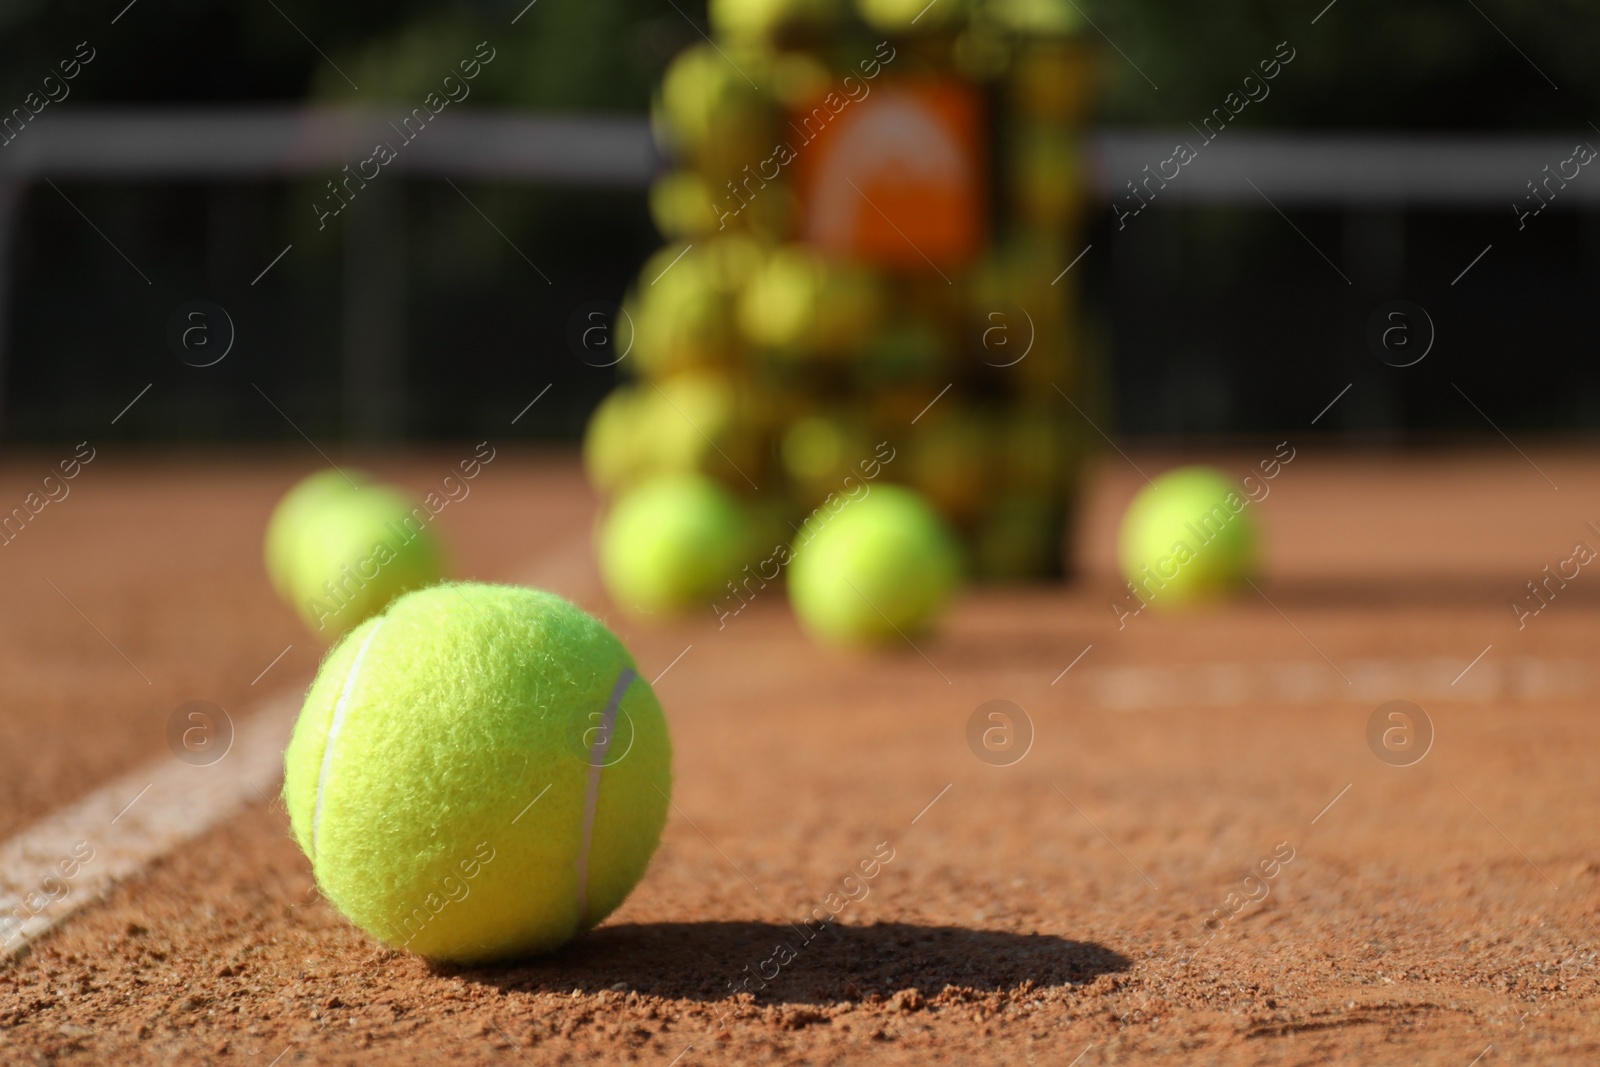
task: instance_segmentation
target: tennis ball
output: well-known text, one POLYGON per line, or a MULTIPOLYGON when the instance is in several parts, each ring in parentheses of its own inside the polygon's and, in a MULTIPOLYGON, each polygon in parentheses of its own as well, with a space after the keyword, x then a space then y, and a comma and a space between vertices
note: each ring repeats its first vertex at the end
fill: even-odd
POLYGON ((813 323, 821 283, 820 270, 815 258, 803 252, 786 248, 773 256, 750 281, 742 296, 737 319, 746 337, 754 343, 776 347, 803 344, 813 323))
POLYGON ((599 621, 552 593, 515 587, 455 582, 408 594, 349 633, 326 657, 310 689, 285 755, 284 795, 294 835, 311 862, 320 891, 350 920, 383 943, 439 960, 471 962, 549 951, 604 920, 639 882, 660 839, 671 790, 671 743, 657 698, 623 645, 599 621))
POLYGON ((618 500, 599 530, 598 550, 601 573, 610 594, 619 605, 639 614, 677 612, 698 604, 710 604, 738 574, 749 546, 749 523, 739 504, 719 484, 699 474, 664 476, 641 485, 618 500))
MULTIPOLYGON (((780 51, 774 58, 771 69, 772 90, 778 102, 786 109, 801 109, 824 98, 833 87, 833 74, 826 62, 810 52, 796 49, 780 51)), ((831 19, 842 12, 835 10, 826 13, 826 18, 831 19)), ((828 0, 829 7, 838 8, 834 0, 828 0)))
POLYGON ((584 466, 592 484, 609 496, 668 473, 703 472, 738 480, 743 472, 759 470, 762 455, 748 418, 748 407, 729 379, 709 372, 685 372, 658 384, 618 386, 596 409, 586 430, 583 446, 584 466))
POLYGON ((704 179, 693 171, 680 169, 665 173, 650 185, 648 201, 651 217, 658 231, 669 240, 691 238, 716 230, 717 216, 712 205, 713 197, 704 179))
POLYGON ((817 638, 836 644, 870 644, 897 640, 928 628, 955 592, 962 572, 960 550, 953 534, 922 496, 904 487, 883 484, 870 487, 865 496, 842 500, 837 510, 826 510, 808 520, 797 543, 789 574, 789 596, 802 625, 817 638))
POLYGON ((1173 608, 1210 599, 1243 585, 1255 566, 1256 529, 1253 515, 1245 512, 1249 501, 1226 475, 1210 467, 1192 466, 1163 473, 1136 495, 1125 513, 1120 529, 1118 554, 1123 574, 1141 600, 1162 608, 1173 608))
MULTIPOLYGON (((741 291, 750 276, 760 269, 769 255, 769 250, 764 242, 749 235, 735 232, 710 235, 701 245, 701 255, 710 283, 721 293, 732 299, 741 291)), ((669 250, 663 250, 659 257, 669 250)))
POLYGON ((268 565, 274 569, 274 580, 311 630, 332 639, 383 608, 399 594, 437 582, 441 576, 440 552, 429 526, 433 513, 421 506, 413 507, 403 496, 387 488, 369 485, 318 496, 283 534, 276 559, 269 530, 268 565))
POLYGON ((288 579, 292 567, 291 558, 297 534, 309 516, 314 515, 323 502, 343 493, 371 483, 371 478, 362 472, 347 468, 319 471, 303 478, 282 497, 269 518, 264 539, 264 557, 269 578, 280 597, 291 599, 292 593, 288 579))
POLYGON ((670 245, 652 257, 641 274, 640 283, 628 301, 634 329, 634 360, 644 375, 660 379, 687 370, 724 364, 732 358, 736 339, 733 300, 718 286, 718 279, 707 258, 670 245))
POLYGON ((685 154, 698 163, 697 169, 704 174, 726 175, 731 181, 744 165, 763 158, 772 152, 770 129, 774 115, 771 101, 746 78, 765 83, 765 49, 742 46, 731 40, 718 45, 707 42, 684 49, 673 58, 664 73, 652 109, 652 126, 659 144, 673 156, 685 154))
POLYGON ((801 500, 809 505, 821 502, 831 492, 843 492, 860 479, 857 464, 873 456, 873 447, 859 418, 846 411, 826 414, 810 414, 794 421, 785 429, 779 442, 779 454, 783 469, 793 483, 801 500), (857 475, 852 482, 845 482, 851 475, 857 475))
POLYGON ((590 483, 606 494, 613 493, 637 480, 648 466, 650 451, 648 443, 639 432, 641 417, 650 405, 647 391, 632 385, 619 385, 597 405, 586 427, 582 447, 583 464, 590 483))
POLYGON ((793 245, 778 250, 748 280, 737 309, 738 324, 745 337, 754 344, 775 348, 807 348, 834 355, 854 347, 878 328, 886 301, 879 278, 860 268, 827 261, 806 247, 793 245))
POLYGON ((675 376, 646 391, 647 405, 634 432, 643 438, 651 470, 662 474, 695 472, 712 474, 737 482, 763 458, 741 410, 741 398, 733 380, 715 373, 691 372, 675 376))

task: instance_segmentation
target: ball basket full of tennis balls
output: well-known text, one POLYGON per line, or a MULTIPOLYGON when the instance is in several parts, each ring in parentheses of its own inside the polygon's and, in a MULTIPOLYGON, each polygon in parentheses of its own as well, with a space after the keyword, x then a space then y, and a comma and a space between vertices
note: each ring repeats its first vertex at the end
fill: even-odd
POLYGON ((699 615, 723 628, 786 597, 806 634, 831 645, 889 649, 936 626, 963 583, 1061 579, 1087 434, 1079 409, 1102 411, 1074 288, 1084 273, 1063 271, 1083 251, 1087 172, 1083 133, 1094 97, 1095 49, 1073 4, 1060 0, 927 5, 924 0, 715 0, 708 9, 712 33, 671 60, 652 106, 652 127, 667 168, 650 189, 649 208, 664 245, 641 266, 602 353, 618 382, 591 417, 583 446, 587 476, 608 502, 596 535, 602 573, 614 603, 641 618, 699 615))

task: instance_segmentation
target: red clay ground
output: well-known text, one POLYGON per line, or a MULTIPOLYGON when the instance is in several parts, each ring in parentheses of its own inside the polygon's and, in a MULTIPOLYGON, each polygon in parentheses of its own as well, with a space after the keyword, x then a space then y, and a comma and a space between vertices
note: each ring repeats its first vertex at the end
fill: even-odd
MULTIPOLYGON (((1600 580, 1584 572, 1520 633, 1508 602, 1581 539, 1600 548, 1600 462, 1535 454, 1557 492, 1516 455, 1325 459, 1302 451, 1258 508, 1269 535, 1263 594, 1199 615, 1113 620, 1107 567, 1116 512, 1141 481, 1118 457, 1096 469, 1081 540, 1086 577, 1070 587, 972 593, 939 637, 883 657, 845 657, 807 644, 773 588, 719 633, 710 615, 659 628, 613 618, 650 677, 693 644, 657 685, 675 732, 677 805, 650 875, 606 926, 552 958, 496 969, 435 968, 372 943, 321 902, 279 810, 258 804, 77 915, 0 973, 0 1061, 24 1063, 679 1063, 1213 1063, 1592 1063, 1600 1058, 1600 867, 1595 830, 1600 580), (860 899, 756 995, 729 995, 860 860, 883 841, 895 855, 860 899), (1366 744, 1367 718, 1387 698, 1415 699, 1438 729, 1432 751, 1406 769, 1383 764, 1366 744), (992 698, 1020 704, 1037 734, 1020 763, 990 767, 968 750, 968 717, 992 698), (1265 860, 1275 877, 1243 882, 1265 860)), ((0 834, 8 835, 122 770, 161 755, 167 712, 198 696, 242 715, 267 691, 306 684, 319 652, 271 595, 257 560, 261 522, 303 463, 101 458, 0 555, 9 609, 0 619, 0 834), (249 682, 289 643, 295 647, 253 688, 249 682)), ((504 453, 440 519, 464 577, 539 579, 610 615, 575 544, 595 507, 571 464, 504 453)), ((377 469, 421 491, 459 457, 442 452, 377 469)), ((21 498, 35 479, 14 460, 0 496, 21 498)), ((1222 457, 1241 474, 1260 456, 1222 457)), ((1134 456, 1152 474, 1163 457, 1134 456)))

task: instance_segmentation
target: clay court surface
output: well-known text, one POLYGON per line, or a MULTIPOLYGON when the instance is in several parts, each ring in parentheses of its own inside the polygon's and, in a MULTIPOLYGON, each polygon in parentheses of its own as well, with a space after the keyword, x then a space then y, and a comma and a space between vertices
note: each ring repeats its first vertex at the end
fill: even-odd
MULTIPOLYGON (((1260 592, 1202 615, 1113 618, 1112 530, 1141 475, 1115 454, 1093 468, 1080 540, 1081 577, 1066 587, 973 590, 941 634, 872 658, 820 650, 802 638, 775 586, 719 631, 712 614, 655 627, 621 617, 599 591, 584 544, 596 507, 572 458, 504 450, 438 522, 462 578, 545 583, 607 617, 657 684, 675 739, 675 807, 651 872, 617 915, 552 958, 492 969, 437 968, 368 940, 323 903, 270 791, 64 920, 0 969, 0 1062, 82 1064, 591 1063, 952 1063, 1591 1064, 1600 1061, 1600 857, 1596 848, 1600 579, 1586 569, 1520 631, 1509 603, 1581 541, 1600 549, 1600 462, 1560 451, 1454 453, 1354 456, 1304 445, 1257 508, 1268 537, 1260 592), (1386 765, 1367 745, 1368 717, 1397 697, 1422 706, 1437 732, 1429 753, 1409 768, 1386 765), (973 709, 996 698, 1015 702, 1033 723, 1032 748, 1009 767, 982 762, 967 743, 973 709), (807 941, 795 927, 881 846, 894 856, 830 927, 807 941), (733 996, 785 943, 796 958, 733 996)), ((317 461, 314 454, 131 458, 108 447, 0 556, 6 599, 0 618, 0 840, 125 775, 168 762, 167 716, 188 699, 215 700, 242 726, 275 696, 303 692, 322 652, 270 590, 259 561, 260 530, 276 497, 317 461)), ((350 460, 423 493, 471 448, 350 460)), ((8 461, 0 499, 19 502, 58 455, 8 461)), ((1241 474, 1272 449, 1210 457, 1241 474)), ((122 823, 105 827, 98 857, 113 854, 122 823)), ((1132 454, 1151 475, 1174 457, 1132 454)), ((234 752, 202 773, 229 776, 234 752)))

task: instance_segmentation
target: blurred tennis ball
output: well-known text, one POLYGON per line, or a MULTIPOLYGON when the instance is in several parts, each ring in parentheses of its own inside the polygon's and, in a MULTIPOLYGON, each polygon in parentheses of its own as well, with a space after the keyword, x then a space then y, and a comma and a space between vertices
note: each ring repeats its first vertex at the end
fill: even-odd
POLYGON ((846 493, 850 488, 844 480, 853 475, 858 483, 864 480, 857 464, 872 457, 872 453, 865 429, 850 415, 812 414, 793 422, 784 432, 778 446, 783 469, 799 491, 801 504, 812 506, 831 492, 846 493))
POLYGON ((326 502, 340 495, 371 484, 371 476, 352 468, 318 471, 301 479, 279 501, 269 518, 264 539, 264 559, 269 578, 279 596, 289 602, 293 594, 290 578, 296 541, 309 518, 326 502))
POLYGON ((794 346, 803 342, 814 317, 820 278, 814 258, 791 249, 785 249, 772 257, 760 272, 752 278, 741 299, 738 311, 738 321, 745 336, 755 343, 777 347, 794 346))
POLYGON ((663 473, 704 473, 729 484, 742 484, 758 467, 759 451, 753 430, 746 422, 733 381, 723 376, 710 373, 690 373, 677 376, 647 387, 647 413, 637 429, 649 454, 646 461, 651 470, 663 473))
POLYGON ((773 117, 771 102, 747 78, 764 78, 767 58, 759 49, 741 48, 729 40, 722 48, 709 42, 682 50, 668 65, 652 110, 652 123, 663 148, 696 158, 703 173, 736 175, 741 165, 764 158, 771 150, 769 133, 773 117))
POLYGON ((680 612, 710 603, 724 595, 725 587, 748 561, 744 558, 749 547, 749 522, 739 503, 720 485, 702 475, 663 476, 635 488, 618 500, 601 525, 598 540, 600 570, 610 596, 623 608, 641 615, 680 612))
POLYGON ((798 542, 789 575, 789 597, 803 626, 815 637, 838 645, 868 645, 900 640, 931 628, 955 592, 961 576, 961 553, 955 537, 925 499, 905 487, 879 483, 860 499, 849 501, 830 514, 810 540, 798 542))
POLYGON ((660 379, 686 370, 726 364, 734 357, 736 340, 731 299, 720 285, 712 265, 704 255, 695 255, 689 246, 668 246, 650 258, 640 275, 640 283, 628 304, 634 327, 634 360, 643 374, 660 379))
POLYGON ((310 630, 331 640, 381 610, 402 593, 437 583, 442 576, 441 555, 430 526, 432 513, 389 488, 368 485, 318 496, 281 535, 283 542, 277 549, 268 544, 268 566, 273 570, 273 581, 310 630))
MULTIPOLYGON (((783 106, 793 109, 800 109, 821 99, 833 88, 834 74, 824 62, 808 52, 796 50, 779 53, 772 66, 772 78, 774 93, 783 106)), ((830 4, 837 8, 843 5, 830 4)))
POLYGON ((1240 588, 1255 569, 1257 536, 1253 515, 1246 513, 1248 501, 1225 474, 1208 466, 1190 466, 1163 473, 1136 495, 1124 515, 1119 533, 1118 555, 1123 575, 1142 600, 1161 608, 1175 608, 1212 599, 1240 588))
POLYGON ((693 170, 679 169, 664 174, 651 184, 649 192, 649 207, 652 220, 659 232, 670 241, 686 240, 717 230, 718 219, 710 189, 703 178, 693 170))
POLYGON ((641 479, 648 472, 651 455, 648 442, 641 437, 640 429, 649 405, 646 390, 636 385, 621 385, 606 395, 593 412, 586 427, 582 448, 583 462, 590 483, 603 493, 612 494, 641 479))
POLYGON ((751 279, 740 299, 737 318, 743 334, 753 343, 774 348, 804 349, 821 354, 833 354, 861 346, 877 327, 883 315, 885 301, 881 283, 870 271, 828 261, 799 246, 790 246, 777 251, 751 279))
POLYGON ((732 299, 736 299, 750 278, 762 268, 770 251, 763 242, 742 233, 730 232, 714 235, 702 243, 705 270, 709 284, 718 292, 732 299))
POLYGON ((746 419, 732 382, 719 374, 696 372, 677 375, 661 382, 618 386, 595 410, 586 429, 583 446, 584 467, 592 485, 610 495, 659 476, 677 473, 703 473, 733 484, 760 470, 760 450, 754 427, 746 419))

